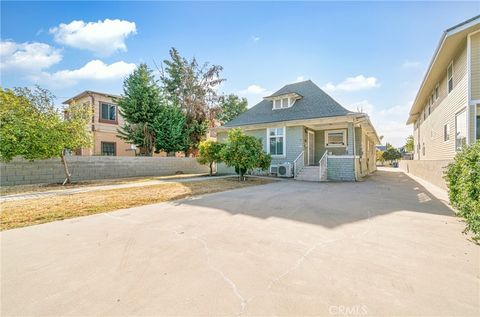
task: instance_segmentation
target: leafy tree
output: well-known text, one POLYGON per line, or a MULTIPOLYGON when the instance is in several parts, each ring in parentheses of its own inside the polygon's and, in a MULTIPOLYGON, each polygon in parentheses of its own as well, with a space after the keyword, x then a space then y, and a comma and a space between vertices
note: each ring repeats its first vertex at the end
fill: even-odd
POLYGON ((405 147, 405 151, 410 153, 414 151, 414 139, 412 135, 411 135, 407 137, 405 147))
POLYGON ((2 143, 0 150, 0 160, 10 162, 16 155, 28 160, 45 159, 60 157, 63 164, 66 177, 65 182, 71 183, 71 175, 69 171, 65 155, 67 151, 91 146, 91 134, 87 129, 91 116, 91 110, 89 106, 72 105, 65 109, 65 120, 53 105, 54 96, 47 90, 37 87, 34 91, 27 88, 19 88, 12 90, 4 90, 0 88, 0 136, 2 143))
POLYGON ((120 112, 125 121, 124 126, 119 129, 119 137, 130 143, 137 145, 140 149, 140 154, 150 156, 153 154, 156 138, 155 132, 153 126, 157 114, 161 111, 161 107, 165 105, 166 101, 162 98, 160 89, 157 84, 151 71, 146 64, 141 64, 124 80, 123 87, 124 92, 122 98, 118 100, 118 104, 120 112))
POLYGON ((384 152, 385 151, 377 150, 376 151, 376 160, 377 162, 381 162, 382 165, 384 165, 385 160, 383 156, 384 152))
POLYGON ((474 233, 473 239, 478 243, 480 240, 480 141, 478 141, 469 147, 464 147, 462 151, 455 156, 454 162, 448 165, 445 175, 449 190, 449 198, 452 205, 458 209, 459 215, 465 218, 467 224, 465 232, 470 231, 474 233))
POLYGON ((221 152, 225 144, 212 140, 205 140, 200 142, 199 147, 199 155, 196 160, 201 164, 208 164, 210 169, 209 175, 212 176, 213 174, 213 163, 220 163, 222 160, 221 152))
POLYGON ((219 108, 218 113, 217 111, 216 119, 223 123, 230 121, 236 117, 240 114, 246 111, 248 107, 248 102, 246 98, 240 98, 233 94, 228 95, 220 97, 219 108))
POLYGON ((393 147, 391 144, 387 143, 386 145, 386 149, 382 155, 382 156, 386 161, 390 161, 391 164, 396 160, 400 158, 401 158, 401 154, 399 150, 393 147))
POLYGON ((263 151, 263 147, 261 141, 252 136, 247 136, 239 129, 233 129, 229 131, 227 141, 221 152, 222 159, 227 166, 234 167, 239 177, 240 180, 245 180, 244 174, 249 170, 257 168, 264 170, 268 169, 271 162, 271 156, 263 151))
POLYGON ((155 118, 152 125, 155 135, 155 149, 157 152, 164 151, 168 153, 182 151, 186 148, 188 133, 185 126, 186 124, 186 117, 178 107, 172 106, 163 106, 155 118))
POLYGON ((188 151, 195 150, 198 146, 199 142, 204 138, 211 120, 215 111, 218 101, 216 89, 224 80, 220 78, 220 73, 223 68, 218 65, 210 65, 206 63, 200 66, 195 58, 188 60, 180 55, 177 49, 173 48, 169 51, 170 55, 170 60, 164 60, 165 68, 160 70, 160 78, 169 100, 182 109, 186 116, 186 126, 188 133, 188 139, 187 146, 184 150, 188 156, 188 151))

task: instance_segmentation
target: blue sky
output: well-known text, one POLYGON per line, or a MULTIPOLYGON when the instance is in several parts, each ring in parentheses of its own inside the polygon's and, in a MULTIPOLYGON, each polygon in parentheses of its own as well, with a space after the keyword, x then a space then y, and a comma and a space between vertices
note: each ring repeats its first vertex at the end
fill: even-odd
POLYGON ((169 48, 176 47, 182 55, 224 66, 223 77, 228 79, 219 91, 247 97, 251 107, 263 97, 289 83, 310 78, 344 106, 352 110, 361 109, 369 113, 380 135, 384 135, 384 140, 400 147, 412 129, 405 126, 407 114, 443 30, 480 13, 480 2, 202 2, 5 2, 1 1, 1 86, 5 88, 38 84, 52 90, 58 98, 58 103, 86 89, 121 94, 123 78, 139 63, 145 62, 151 66, 167 58, 169 48))

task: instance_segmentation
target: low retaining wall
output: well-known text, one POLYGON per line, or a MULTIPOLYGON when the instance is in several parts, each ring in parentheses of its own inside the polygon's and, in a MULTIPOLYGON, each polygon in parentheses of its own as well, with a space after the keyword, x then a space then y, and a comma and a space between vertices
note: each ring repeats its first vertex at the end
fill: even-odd
POLYGON ((451 160, 399 160, 399 168, 406 172, 423 179, 441 188, 446 190, 448 189, 445 181, 443 177, 446 166, 453 161, 451 160))
MULTIPOLYGON (((107 179, 147 176, 171 175, 178 172, 189 173, 207 173, 209 170, 208 166, 200 165, 195 158, 159 157, 136 157, 92 156, 73 156, 67 158, 68 165, 74 181, 84 180, 107 179)), ((40 160, 32 162, 21 159, 16 159, 9 163, 0 163, 0 184, 3 186, 46 183, 56 183, 63 182, 65 178, 62 164, 59 158, 58 159, 40 160)))

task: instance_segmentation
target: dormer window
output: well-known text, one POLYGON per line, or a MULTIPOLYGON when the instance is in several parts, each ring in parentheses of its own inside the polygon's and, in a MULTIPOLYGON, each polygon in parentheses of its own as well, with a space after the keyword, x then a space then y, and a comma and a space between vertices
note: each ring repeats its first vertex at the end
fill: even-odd
POLYGON ((283 99, 279 99, 273 100, 273 109, 279 109, 288 108, 292 106, 295 100, 292 98, 281 98, 283 99))

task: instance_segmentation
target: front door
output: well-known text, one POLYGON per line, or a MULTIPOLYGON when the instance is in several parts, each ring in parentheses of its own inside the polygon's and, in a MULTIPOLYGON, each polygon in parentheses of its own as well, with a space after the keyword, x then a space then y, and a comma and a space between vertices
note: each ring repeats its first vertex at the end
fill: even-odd
POLYGON ((308 131, 307 148, 307 165, 313 165, 315 164, 314 160, 314 149, 315 137, 314 132, 310 131, 308 131))

